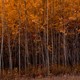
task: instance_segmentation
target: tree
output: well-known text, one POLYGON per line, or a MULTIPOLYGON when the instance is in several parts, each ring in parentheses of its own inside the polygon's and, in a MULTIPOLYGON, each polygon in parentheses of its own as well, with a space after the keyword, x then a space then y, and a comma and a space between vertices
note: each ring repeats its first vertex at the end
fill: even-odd
MULTIPOLYGON (((0 52, 0 76, 2 73, 1 73, 1 66, 3 71, 3 67, 4 67, 4 62, 3 62, 3 42, 4 42, 4 25, 5 25, 5 22, 4 22, 4 14, 5 14, 5 10, 4 10, 4 0, 2 0, 2 37, 1 37, 1 52, 0 52), (2 66, 1 65, 2 65, 2 66)), ((1 77, 1 76, 0 77, 1 77)))
POLYGON ((29 68, 29 57, 28 44, 28 39, 27 35, 28 27, 27 29, 28 25, 28 21, 27 14, 26 5, 26 1, 24 0, 24 4, 25 12, 25 71, 26 73, 26 69, 28 65, 29 68), (27 61, 27 65, 26 67, 26 60, 27 61))

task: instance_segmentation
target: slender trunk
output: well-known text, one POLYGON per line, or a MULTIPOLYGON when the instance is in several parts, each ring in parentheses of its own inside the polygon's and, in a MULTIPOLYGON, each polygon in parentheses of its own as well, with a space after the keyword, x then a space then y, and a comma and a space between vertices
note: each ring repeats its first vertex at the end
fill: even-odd
MULTIPOLYGON (((35 43, 35 65, 37 69, 37 55, 38 57, 37 49, 38 45, 37 47, 37 42, 36 42, 35 43)), ((36 40, 37 38, 36 37, 35 42, 36 40)))
POLYGON ((10 42, 10 34, 8 32, 8 42, 9 54, 9 66, 11 73, 12 71, 12 55, 10 42))
MULTIPOLYGON (((20 45, 21 47, 20 40, 20 28, 19 29, 19 39, 18 37, 19 45, 19 72, 20 74, 21 66, 21 62, 20 64, 21 58, 21 53, 20 49, 21 51, 20 45)), ((20 24, 19 22, 19 28, 20 26, 20 24)))
MULTIPOLYGON (((18 10, 16 3, 15 6, 17 11, 19 15, 18 18, 18 26, 19 24, 18 31, 18 46, 19 50, 18 48, 19 59, 18 64, 19 74, 20 76, 21 66, 21 29, 20 31, 21 25, 21 14, 20 7, 21 3, 19 1, 19 8, 18 10)), ((16 2, 16 0, 15 0, 15 4, 16 2)))
POLYGON ((2 0, 2 33, 1 42, 1 46, 0 59, 0 78, 2 74, 1 71, 1 67, 3 71, 3 63, 4 65, 3 60, 3 48, 4 36, 4 24, 5 26, 4 19, 4 12, 5 14, 4 7, 4 0, 2 0))
POLYGON ((61 44, 60 39, 60 33, 59 31, 58 42, 58 65, 60 65, 60 42, 61 44))
POLYGON ((53 41, 53 30, 51 28, 51 36, 52 48, 52 66, 53 64, 54 53, 53 44, 54 46, 53 41))
POLYGON ((79 54, 78 43, 78 26, 76 25, 77 26, 76 29, 76 41, 75 39, 76 43, 76 48, 77 60, 77 66, 79 63, 79 54))
POLYGON ((21 62, 20 64, 21 60, 21 50, 20 52, 21 48, 20 49, 21 45, 20 40, 21 42, 20 37, 20 33, 21 35, 20 30, 21 22, 19 22, 19 39, 18 37, 19 45, 19 74, 21 70, 21 62))
POLYGON ((54 35, 55 33, 55 64, 57 64, 57 32, 55 31, 54 35))
MULTIPOLYGON (((78 29, 79 25, 77 23, 76 25, 76 46, 77 50, 76 48, 77 58, 77 65, 79 65, 79 50, 78 45, 79 47, 78 43, 79 45, 78 36, 78 29)), ((77 20, 78 21, 79 20, 77 14, 78 14, 78 10, 76 14, 77 20)), ((79 6, 80 4, 80 0, 77 5, 79 6)))
POLYGON ((49 16, 48 12, 49 14, 48 5, 48 0, 47 0, 47 31, 46 29, 47 33, 47 41, 46 39, 47 45, 46 54, 47 66, 47 71, 48 69, 47 74, 49 75, 50 74, 49 63, 49 53, 48 49, 49 39, 48 40, 49 34, 48 28, 49 22, 48 24, 49 17, 48 16, 49 16))
POLYGON ((43 67, 45 67, 45 61, 44 57, 43 46, 42 41, 41 44, 41 48, 42 60, 43 67))
POLYGON ((64 63, 66 67, 66 34, 64 30, 63 40, 64 46, 64 56, 65 62, 64 63))
POLYGON ((12 53, 11 48, 11 44, 10 40, 11 42, 10 35, 10 30, 9 29, 7 19, 5 22, 7 23, 5 24, 7 28, 7 31, 8 43, 9 55, 9 68, 12 74, 12 53))
POLYGON ((64 47, 63 46, 64 50, 64 60, 65 58, 64 62, 65 60, 64 64, 66 67, 67 63, 67 58, 66 51, 67 53, 66 47, 66 43, 67 45, 66 40, 66 32, 64 31, 63 39, 64 47))
MULTIPOLYGON (((21 33, 20 29, 21 25, 21 20, 20 16, 21 18, 21 13, 20 9, 17 9, 17 5, 16 8, 19 15, 18 20, 19 18, 18 23, 19 27, 18 28, 18 33, 19 31, 18 37, 18 41, 19 47, 18 51, 19 55, 19 73, 20 75, 21 67, 21 39, 20 41, 21 37, 21 33)), ((19 8, 20 8, 20 2, 19 4, 19 8)))
POLYGON ((26 69, 28 64, 28 68, 29 66, 29 54, 28 47, 28 43, 27 30, 27 25, 28 27, 27 22, 28 24, 27 16, 26 3, 26 1, 24 0, 25 10, 25 16, 26 20, 25 23, 26 21, 25 26, 25 71, 26 73, 26 69), (26 66, 26 62, 27 64, 26 66))
MULTIPOLYGON (((52 64, 53 66, 54 54, 54 37, 52 25, 51 26, 51 36, 52 48, 52 64)), ((55 20, 53 19, 54 17, 54 0, 52 2, 51 8, 51 12, 52 20, 55 20)), ((54 24, 53 23, 53 25, 54 25, 54 24)))
MULTIPOLYGON (((66 40, 66 27, 64 25, 64 21, 62 21, 63 23, 64 32, 63 33, 63 49, 64 55, 63 53, 64 57, 64 66, 68 65, 67 64, 67 55, 66 52, 67 52, 66 48, 67 50, 66 43, 67 45, 66 40)), ((64 0, 61 0, 60 2, 62 5, 61 9, 62 11, 62 16, 61 16, 64 20, 64 10, 63 12, 64 8, 64 0)))
POLYGON ((56 38, 56 56, 57 68, 58 66, 58 46, 59 48, 58 43, 58 33, 57 31, 56 38))
POLYGON ((46 54, 45 58, 46 57, 46 61, 45 64, 47 69, 47 75, 49 75, 50 72, 50 70, 49 70, 49 51, 48 51, 48 16, 50 16, 48 15, 48 0, 44 1, 44 0, 41 1, 43 2, 43 9, 44 9, 43 16, 42 18, 44 18, 43 20, 43 27, 44 27, 43 40, 44 40, 44 50, 45 51, 44 54, 46 54), (46 24, 47 24, 47 26, 46 26, 47 28, 45 28, 45 22, 47 22, 46 24), (46 5, 46 9, 45 9, 45 5, 46 5), (46 10, 46 14, 45 14, 45 10, 46 10), (46 21, 45 21, 45 17, 46 17, 46 21), (46 15, 46 16, 45 15, 46 15))

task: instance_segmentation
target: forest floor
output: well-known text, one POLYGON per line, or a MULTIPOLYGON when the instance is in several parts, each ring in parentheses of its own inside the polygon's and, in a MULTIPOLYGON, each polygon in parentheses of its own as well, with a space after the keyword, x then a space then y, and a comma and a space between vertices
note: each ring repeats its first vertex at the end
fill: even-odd
POLYGON ((4 75, 6 76, 1 75, 3 76, 0 76, 0 80, 80 80, 80 74, 76 73, 68 74, 63 74, 55 75, 51 74, 48 76, 44 75, 46 76, 41 76, 43 75, 29 77, 29 76, 22 74, 24 75, 17 75, 19 74, 11 75, 11 73, 9 74, 4 75))
MULTIPOLYGON (((80 75, 65 75, 61 76, 55 76, 42 78, 41 77, 35 78, 29 78, 23 77, 12 79, 4 79, 7 80, 80 80, 80 75)), ((2 78, 2 80, 3 80, 3 79, 2 78)))

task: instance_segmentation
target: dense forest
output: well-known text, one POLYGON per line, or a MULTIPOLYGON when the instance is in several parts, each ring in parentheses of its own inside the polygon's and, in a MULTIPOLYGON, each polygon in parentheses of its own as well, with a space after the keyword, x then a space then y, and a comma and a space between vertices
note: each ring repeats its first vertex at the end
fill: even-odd
POLYGON ((80 72, 80 0, 0 0, 0 77, 7 75, 5 74, 19 75, 17 74, 21 75, 32 76, 32 77, 37 76, 59 75, 60 74, 70 74, 74 73, 79 74, 80 72))

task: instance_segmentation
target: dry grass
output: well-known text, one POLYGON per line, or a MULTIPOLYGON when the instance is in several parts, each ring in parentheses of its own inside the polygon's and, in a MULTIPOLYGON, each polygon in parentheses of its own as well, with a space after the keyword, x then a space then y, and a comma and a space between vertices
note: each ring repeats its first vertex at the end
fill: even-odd
POLYGON ((22 77, 9 78, 1 79, 4 80, 80 80, 80 76, 78 75, 79 76, 67 75, 62 75, 64 76, 59 76, 47 77, 43 78, 39 77, 33 78, 27 78, 25 77, 26 76, 22 77))
POLYGON ((3 72, 0 79, 1 80, 2 77, 2 80, 80 80, 80 75, 79 77, 80 73, 80 66, 78 65, 79 66, 74 66, 73 68, 61 66, 60 65, 56 66, 58 65, 55 65, 50 67, 50 71, 51 73, 49 77, 46 76, 47 70, 48 69, 39 67, 38 68, 34 67, 29 67, 26 71, 26 75, 23 69, 20 73, 20 75, 17 68, 15 68, 12 72, 12 73, 8 70, 3 70, 3 72), (76 76, 73 76, 74 75, 76 76), (45 78, 46 77, 48 78, 45 78))

